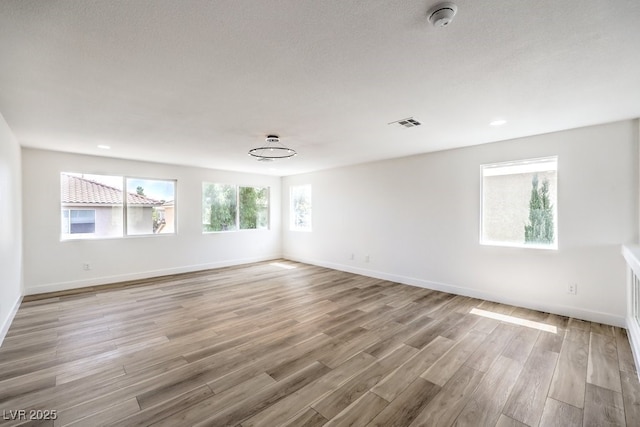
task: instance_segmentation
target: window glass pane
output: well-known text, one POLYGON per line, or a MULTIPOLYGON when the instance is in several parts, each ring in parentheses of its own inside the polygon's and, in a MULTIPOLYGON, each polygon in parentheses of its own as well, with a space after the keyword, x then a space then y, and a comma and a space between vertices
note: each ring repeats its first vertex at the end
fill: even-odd
POLYGON ((224 184, 207 183, 203 183, 203 190, 202 194, 203 200, 202 208, 203 232, 233 231, 237 229, 237 197, 236 186, 224 184))
POLYGON ((482 168, 482 223, 481 244, 512 246, 557 248, 557 157, 481 166, 482 168))
POLYGON ((176 182, 172 180, 165 180, 126 178, 127 196, 127 235, 154 234, 168 234, 175 233, 175 192, 176 182))
POLYGON ((311 215, 312 211, 311 194, 311 185, 305 185, 301 186, 292 186, 290 196, 291 200, 290 219, 290 227, 292 230, 311 231, 311 215))
POLYGON ((269 197, 268 188, 264 187, 239 187, 239 215, 240 229, 267 229, 268 225, 269 197))
POLYGON ((70 219, 69 223, 70 233, 72 234, 91 233, 95 233, 95 210, 70 210, 70 219))
POLYGON ((62 209, 61 220, 61 225, 62 235, 68 234, 70 233, 69 220, 70 213, 68 209, 62 209))
POLYGON ((118 237, 123 235, 123 205, 122 177, 101 175, 70 173, 61 173, 61 239, 118 237))

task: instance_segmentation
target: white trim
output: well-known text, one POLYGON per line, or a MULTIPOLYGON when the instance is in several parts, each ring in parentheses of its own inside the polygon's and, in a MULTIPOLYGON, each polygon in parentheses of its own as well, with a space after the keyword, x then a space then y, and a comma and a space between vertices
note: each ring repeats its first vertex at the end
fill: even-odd
POLYGON ((9 314, 0 327, 0 345, 1 347, 5 337, 19 308, 23 298, 20 294, 9 313, 9 314))
MULTIPOLYGON (((633 292, 632 288, 633 284, 631 270, 638 277, 640 277, 640 246, 636 245, 622 245, 622 254, 626 261, 631 271, 627 270, 627 285, 626 294, 627 300, 626 327, 628 334, 629 341, 636 367, 640 366, 640 327, 634 317, 633 308, 633 292)), ((640 370, 637 375, 640 381, 640 370)))
MULTIPOLYGON (((637 324, 631 317, 627 317, 627 333, 635 364, 636 367, 640 366, 640 328, 637 324)), ((640 381, 640 372, 638 372, 638 378, 640 381)))
POLYGON ((162 276, 206 270, 272 260, 283 258, 280 253, 268 256, 228 260, 224 261, 165 269, 147 271, 143 272, 127 274, 98 277, 72 281, 52 283, 30 286, 25 289, 25 295, 33 295, 43 293, 54 292, 93 286, 97 286, 135 280, 145 279, 162 276))
POLYGON ((555 314, 605 324, 621 327, 625 327, 625 318, 613 314, 567 306, 547 303, 538 303, 527 300, 522 300, 511 298, 506 298, 502 295, 495 294, 465 287, 429 281, 421 279, 392 274, 345 265, 322 261, 305 259, 285 254, 284 258, 290 260, 319 266, 389 281, 435 290, 458 295, 471 297, 555 314))
POLYGON ((622 245, 622 253, 629 266, 635 272, 637 276, 640 276, 640 245, 622 245))
POLYGON ((546 157, 480 165, 480 200, 479 223, 479 244, 486 246, 496 246, 537 249, 558 250, 558 246, 559 238, 558 233, 559 227, 557 183, 558 181, 558 168, 559 156, 555 155, 546 157), (494 241, 485 239, 484 220, 485 205, 484 178, 490 176, 502 176, 529 173, 545 172, 548 171, 556 171, 556 197, 553 204, 554 228, 554 240, 552 244, 546 245, 541 245, 503 241, 494 241))
POLYGON ((531 159, 488 164, 481 165, 482 173, 482 177, 520 174, 538 172, 557 171, 558 167, 558 155, 543 158, 531 159))

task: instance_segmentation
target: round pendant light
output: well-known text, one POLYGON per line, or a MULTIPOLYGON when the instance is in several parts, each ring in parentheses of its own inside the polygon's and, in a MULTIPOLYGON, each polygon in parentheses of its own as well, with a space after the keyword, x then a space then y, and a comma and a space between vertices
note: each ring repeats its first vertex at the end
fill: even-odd
POLYGON ((265 140, 266 141, 266 145, 249 150, 248 154, 260 161, 270 161, 290 158, 298 154, 296 151, 290 148, 286 147, 280 142, 280 138, 276 135, 268 135, 265 140))

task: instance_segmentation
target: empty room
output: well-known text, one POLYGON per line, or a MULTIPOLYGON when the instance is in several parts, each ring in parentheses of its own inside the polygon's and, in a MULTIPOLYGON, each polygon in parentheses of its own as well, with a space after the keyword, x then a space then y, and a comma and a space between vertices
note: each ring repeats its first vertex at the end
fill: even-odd
POLYGON ((621 426, 640 426, 640 12, 638 0, 488 1, 124 0, 0 0, 0 426, 621 426))

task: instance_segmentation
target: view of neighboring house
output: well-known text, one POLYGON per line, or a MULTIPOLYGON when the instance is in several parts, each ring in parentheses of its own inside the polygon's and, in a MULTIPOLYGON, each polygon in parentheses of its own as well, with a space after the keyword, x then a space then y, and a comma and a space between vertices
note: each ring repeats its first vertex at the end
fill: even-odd
POLYGON ((143 194, 127 192, 126 203, 127 220, 126 225, 126 234, 124 223, 124 198, 122 189, 82 177, 68 174, 61 174, 61 234, 63 239, 76 238, 111 237, 118 237, 124 234, 131 235, 162 233, 174 233, 174 204, 172 200, 167 202, 148 197, 143 194))

